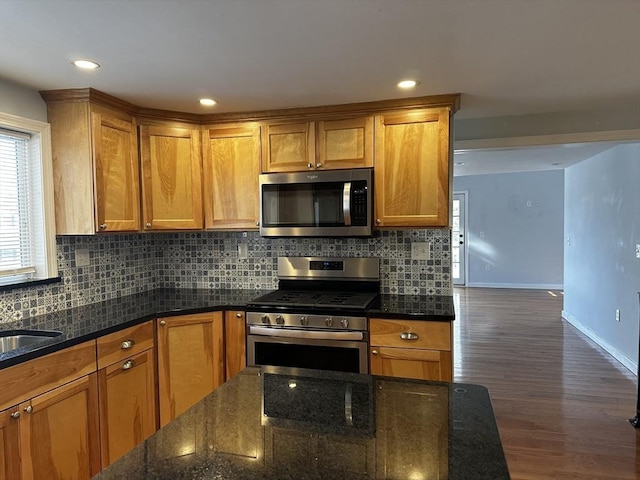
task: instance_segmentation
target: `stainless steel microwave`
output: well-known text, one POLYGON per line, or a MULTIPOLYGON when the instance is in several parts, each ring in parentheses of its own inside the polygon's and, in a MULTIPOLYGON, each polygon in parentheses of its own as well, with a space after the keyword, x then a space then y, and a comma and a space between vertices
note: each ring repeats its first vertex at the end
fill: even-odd
POLYGON ((260 175, 259 181, 260 195, 260 235, 265 236, 283 237, 288 236, 370 236, 372 232, 372 168, 359 169, 286 173, 269 173, 260 175))

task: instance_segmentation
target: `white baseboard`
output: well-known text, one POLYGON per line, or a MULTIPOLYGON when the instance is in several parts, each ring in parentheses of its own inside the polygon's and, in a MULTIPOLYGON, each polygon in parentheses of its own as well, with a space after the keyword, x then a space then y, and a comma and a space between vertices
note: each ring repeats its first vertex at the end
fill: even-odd
POLYGON ((583 324, 572 314, 562 309, 562 318, 564 319, 592 340, 634 374, 637 375, 638 369, 637 363, 623 353, 605 340, 588 327, 583 324))
POLYGON ((494 283, 472 282, 468 282, 466 286, 469 287, 496 288, 530 289, 557 290, 563 290, 563 284, 530 284, 508 283, 494 283))

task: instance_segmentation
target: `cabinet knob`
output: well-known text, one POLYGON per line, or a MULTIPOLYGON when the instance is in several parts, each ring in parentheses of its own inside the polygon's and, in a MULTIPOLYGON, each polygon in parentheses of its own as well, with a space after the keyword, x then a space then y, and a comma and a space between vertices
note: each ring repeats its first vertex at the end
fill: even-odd
POLYGON ((403 332, 400 334, 400 338, 404 340, 417 340, 419 337, 417 333, 413 332, 403 332))
POLYGON ((135 366, 135 362, 132 360, 128 360, 124 362, 121 368, 123 370, 128 370, 134 367, 135 366))
POLYGON ((150 228, 152 227, 152 223, 151 222, 147 222, 145 225, 146 228, 150 228))
POLYGON ((313 164, 312 163, 308 163, 308 168, 311 169, 313 168, 313 164))
POLYGON ((377 225, 381 224, 381 220, 380 219, 376 219, 376 224, 379 224, 377 225))
POLYGON ((316 163, 316 168, 321 168, 323 166, 322 163, 318 163, 320 162, 316 163))
POLYGON ((102 224, 100 224, 99 227, 101 230, 106 230, 107 228, 107 224, 105 223, 102 224))
POLYGON ((15 411, 10 414, 10 417, 16 419, 20 418, 20 414, 21 415, 19 411, 15 411))
POLYGON ((378 353, 378 351, 377 350, 373 350, 371 351, 372 355, 377 355, 378 353))
POLYGON ((236 313, 236 317, 238 318, 242 318, 242 314, 240 313, 236 313))
POLYGON ((33 409, 34 408, 30 405, 27 406, 23 409, 25 413, 29 413, 28 414, 32 413, 33 409))
POLYGON ((259 226, 259 221, 256 221, 256 226, 259 226))
POLYGON ((135 342, 134 340, 126 340, 121 343, 121 349, 126 350, 130 349, 134 346, 135 342))
POLYGON ((162 326, 166 325, 166 321, 164 320, 162 320, 159 322, 161 326, 162 326))

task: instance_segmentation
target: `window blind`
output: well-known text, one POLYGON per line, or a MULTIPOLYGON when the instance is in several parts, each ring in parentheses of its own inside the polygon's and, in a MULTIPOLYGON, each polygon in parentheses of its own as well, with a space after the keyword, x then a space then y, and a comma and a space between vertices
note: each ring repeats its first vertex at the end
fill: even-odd
POLYGON ((36 270, 33 259, 34 256, 31 231, 30 204, 33 195, 30 186, 30 177, 29 146, 30 136, 26 134, 0 129, 0 277, 18 276, 25 277, 31 276, 36 270))

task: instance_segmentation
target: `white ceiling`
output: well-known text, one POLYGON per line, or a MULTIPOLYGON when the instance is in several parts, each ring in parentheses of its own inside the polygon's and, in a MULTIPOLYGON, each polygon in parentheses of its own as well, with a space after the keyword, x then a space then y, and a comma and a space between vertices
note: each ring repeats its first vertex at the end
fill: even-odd
MULTIPOLYGON (((199 113, 245 111, 336 104, 448 93, 463 93, 457 119, 638 107, 640 113, 640 0, 159 0, 0 0, 0 77, 38 90, 92 87, 144 107, 199 113), (90 58, 103 66, 95 72, 79 71, 69 63, 76 58, 90 58), (400 91, 395 84, 406 77, 421 81, 413 92, 400 91), (199 105, 197 100, 208 95, 220 101, 212 110, 199 105)), ((456 155, 456 175, 561 168, 607 149, 606 144, 585 144, 567 148, 562 146, 471 151, 456 155)))

